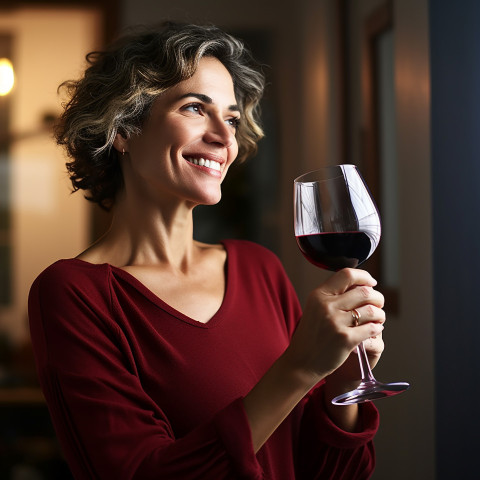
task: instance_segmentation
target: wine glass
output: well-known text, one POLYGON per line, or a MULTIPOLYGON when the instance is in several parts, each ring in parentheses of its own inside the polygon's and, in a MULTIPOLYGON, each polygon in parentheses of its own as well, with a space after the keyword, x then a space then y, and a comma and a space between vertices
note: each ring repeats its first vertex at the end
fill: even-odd
MULTIPOLYGON (((298 245, 305 258, 318 267, 334 271, 347 267, 355 268, 370 257, 378 245, 381 234, 380 216, 369 191, 360 173, 355 165, 336 165, 323 168, 303 175, 294 180, 294 218, 295 234, 298 245)), ((387 383, 380 383, 373 377, 363 342, 357 348, 362 380, 359 386, 354 390, 333 398, 332 403, 338 405, 345 405, 365 402, 398 394, 410 388, 407 382, 387 383)))

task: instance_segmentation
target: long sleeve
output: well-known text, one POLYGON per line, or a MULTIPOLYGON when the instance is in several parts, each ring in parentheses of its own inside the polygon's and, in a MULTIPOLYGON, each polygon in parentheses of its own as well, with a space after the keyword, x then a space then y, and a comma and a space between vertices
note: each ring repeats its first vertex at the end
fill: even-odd
POLYGON ((68 278, 57 273, 54 280, 47 274, 37 281, 32 288, 29 301, 31 332, 40 380, 57 433, 75 478, 88 480, 97 479, 226 479, 235 478, 256 479, 262 477, 261 469, 252 450, 248 424, 241 400, 235 400, 220 410, 211 418, 180 438, 176 438, 169 420, 159 405, 146 393, 130 346, 124 333, 108 315, 112 310, 109 292, 85 278, 73 280, 71 271, 68 278))
POLYGON ((379 423, 379 416, 376 408, 372 402, 359 405, 359 422, 360 428, 358 433, 345 432, 335 425, 329 417, 323 407, 324 402, 323 387, 324 381, 305 398, 300 433, 300 439, 298 452, 297 473, 298 479, 309 480, 333 479, 338 480, 365 480, 371 477, 375 466, 375 452, 373 444, 373 439, 377 431, 379 423))
POLYGON ((253 450, 250 429, 242 400, 286 349, 301 315, 298 299, 277 257, 262 247, 243 241, 227 241, 227 286, 223 303, 216 315, 206 324, 199 323, 172 308, 125 271, 106 264, 96 265, 76 260, 61 260, 44 271, 32 285, 29 300, 30 327, 38 373, 58 438, 76 480, 166 480, 170 479, 225 480, 235 479, 256 480, 354 480, 368 478, 374 466, 373 436, 379 420, 374 405, 362 407, 363 432, 354 435, 341 431, 330 420, 324 411, 321 385, 308 395, 276 430, 256 455, 253 450))

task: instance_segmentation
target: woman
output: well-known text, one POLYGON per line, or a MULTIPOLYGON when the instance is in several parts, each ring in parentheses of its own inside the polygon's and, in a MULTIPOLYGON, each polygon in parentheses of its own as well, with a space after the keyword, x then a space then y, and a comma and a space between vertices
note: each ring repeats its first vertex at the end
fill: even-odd
POLYGON ((292 287, 276 257, 264 248, 246 241, 227 240, 216 246, 193 241, 192 211, 196 205, 217 203, 221 197, 221 184, 231 164, 251 155, 263 133, 257 123, 257 106, 263 91, 263 78, 240 42, 216 28, 167 24, 155 31, 139 31, 116 42, 106 52, 89 55, 90 66, 81 81, 66 83, 72 95, 56 138, 73 159, 67 164, 75 189, 87 190, 89 199, 114 212, 110 230, 96 243, 74 259, 60 260, 45 270, 33 284, 29 302, 31 332, 39 376, 58 436, 75 479, 260 479, 369 478, 374 466, 373 438, 379 421, 374 405, 332 406, 330 399, 360 383, 358 364, 352 351, 359 342, 372 337, 368 343, 372 366, 382 353, 383 297, 373 288, 376 283, 365 270, 343 270, 310 294, 303 316, 292 287), (361 316, 360 326, 353 325, 352 312, 361 316))

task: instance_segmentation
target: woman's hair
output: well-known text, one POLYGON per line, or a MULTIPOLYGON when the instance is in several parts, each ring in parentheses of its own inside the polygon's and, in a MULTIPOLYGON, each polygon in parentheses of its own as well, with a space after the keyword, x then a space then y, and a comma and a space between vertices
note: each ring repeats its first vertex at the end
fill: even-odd
POLYGON ((202 56, 215 57, 224 65, 232 76, 236 98, 242 117, 236 136, 239 147, 238 160, 242 161, 257 150, 257 142, 264 136, 259 123, 259 102, 263 94, 264 77, 242 42, 213 26, 185 25, 166 23, 156 29, 135 29, 115 42, 105 51, 89 53, 86 58, 89 66, 80 80, 63 82, 59 89, 66 88, 70 99, 66 105, 55 132, 57 143, 65 146, 68 155, 72 160, 66 163, 74 191, 81 189, 89 192, 85 197, 107 210, 113 206, 117 192, 123 187, 123 179, 117 153, 112 147, 117 133, 125 137, 139 133, 154 101, 162 92, 193 75, 202 56))

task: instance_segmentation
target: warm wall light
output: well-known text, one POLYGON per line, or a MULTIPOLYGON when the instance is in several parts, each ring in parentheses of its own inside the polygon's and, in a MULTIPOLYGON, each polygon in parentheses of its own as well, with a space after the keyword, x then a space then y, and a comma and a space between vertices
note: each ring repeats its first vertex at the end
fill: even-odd
POLYGON ((10 60, 6 58, 0 58, 0 96, 4 96, 8 94, 12 90, 14 83, 14 75, 13 66, 10 60))

